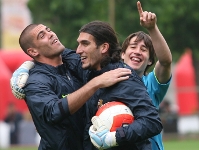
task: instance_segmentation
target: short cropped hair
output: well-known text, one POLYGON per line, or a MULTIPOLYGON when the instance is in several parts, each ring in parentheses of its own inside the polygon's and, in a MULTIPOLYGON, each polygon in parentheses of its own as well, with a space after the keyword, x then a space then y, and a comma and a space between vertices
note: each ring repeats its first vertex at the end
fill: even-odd
POLYGON ((33 38, 30 34, 30 31, 37 26, 39 25, 37 24, 31 24, 27 26, 22 32, 19 38, 19 44, 23 51, 27 54, 27 49, 35 46, 33 42, 33 38))

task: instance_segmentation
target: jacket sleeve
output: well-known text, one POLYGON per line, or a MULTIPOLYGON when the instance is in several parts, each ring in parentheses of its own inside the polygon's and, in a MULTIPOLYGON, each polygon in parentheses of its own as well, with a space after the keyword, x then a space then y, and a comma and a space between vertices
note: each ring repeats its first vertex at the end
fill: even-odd
POLYGON ((116 140, 119 145, 121 145, 129 143, 136 143, 147 139, 156 135, 160 133, 162 129, 162 125, 159 117, 157 109, 153 105, 145 86, 141 80, 142 79, 137 76, 138 75, 132 74, 132 76, 127 80, 120 82, 117 84, 111 87, 106 89, 107 97, 107 99, 120 101, 126 104, 131 110, 134 116, 135 121, 134 119, 133 123, 128 126, 119 128, 116 131, 116 140))
POLYGON ((26 98, 25 99, 30 111, 43 121, 45 122, 52 123, 52 124, 55 123, 62 121, 65 117, 70 116, 70 114, 66 97, 62 98, 57 96, 52 88, 56 87, 56 83, 50 81, 53 79, 50 79, 47 75, 41 74, 40 74, 36 76, 30 76, 26 85, 24 89, 26 94, 26 98))
POLYGON ((79 54, 78 54, 73 50, 69 49, 65 49, 62 54, 62 58, 63 62, 65 62, 67 66, 67 67, 71 72, 74 76, 78 77, 78 79, 84 83, 86 83, 86 79, 87 81, 86 77, 88 76, 88 70, 84 70, 82 67, 81 59, 80 58, 79 54))

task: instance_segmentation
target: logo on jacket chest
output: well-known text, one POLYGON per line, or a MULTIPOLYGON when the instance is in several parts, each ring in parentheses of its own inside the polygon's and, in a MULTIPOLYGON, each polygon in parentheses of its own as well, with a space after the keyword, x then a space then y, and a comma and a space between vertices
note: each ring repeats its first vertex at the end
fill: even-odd
POLYGON ((103 100, 101 98, 100 100, 99 98, 97 107, 100 108, 103 104, 103 100))

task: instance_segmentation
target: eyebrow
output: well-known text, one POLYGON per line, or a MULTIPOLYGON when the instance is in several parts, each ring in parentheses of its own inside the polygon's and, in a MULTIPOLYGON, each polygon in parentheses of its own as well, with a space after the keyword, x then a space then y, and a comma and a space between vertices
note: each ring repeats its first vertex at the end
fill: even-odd
POLYGON ((129 43, 129 45, 137 45, 137 42, 132 42, 134 43, 129 43))
MULTIPOLYGON (((138 45, 138 42, 132 42, 134 43, 130 43, 129 46, 136 45, 138 45)), ((145 45, 141 45, 141 47, 147 48, 148 47, 144 44, 145 45)))
POLYGON ((88 40, 84 40, 86 39, 80 40, 77 39, 77 42, 83 44, 87 44, 92 43, 88 40))
POLYGON ((81 40, 80 43, 90 43, 90 41, 86 40, 81 40))

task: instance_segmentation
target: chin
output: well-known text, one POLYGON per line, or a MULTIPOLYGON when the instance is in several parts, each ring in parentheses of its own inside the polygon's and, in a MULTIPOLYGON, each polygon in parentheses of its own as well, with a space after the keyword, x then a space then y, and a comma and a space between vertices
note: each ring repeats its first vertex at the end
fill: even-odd
POLYGON ((65 50, 65 47, 60 47, 59 50, 60 54, 61 53, 65 50))
POLYGON ((89 70, 93 70, 94 68, 90 65, 82 65, 82 67, 85 71, 86 69, 89 70))
POLYGON ((82 64, 82 68, 85 69, 90 69, 89 66, 83 65, 82 64))

